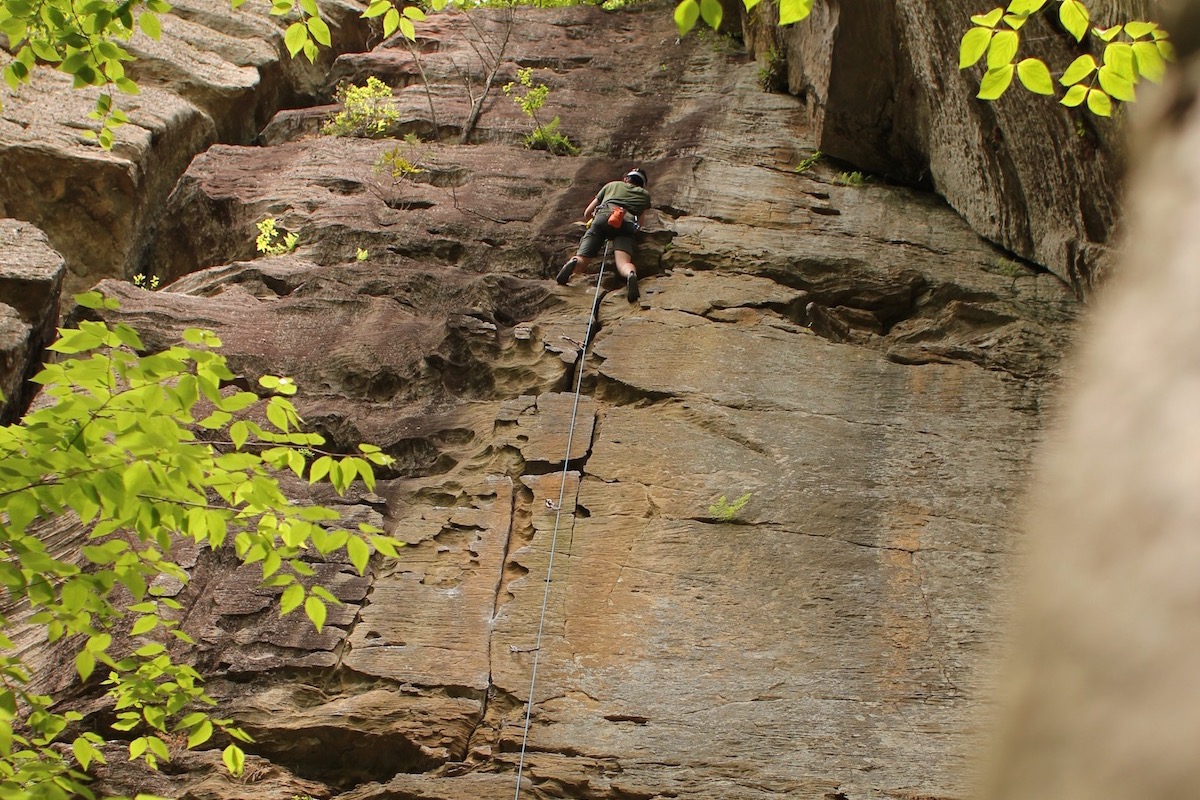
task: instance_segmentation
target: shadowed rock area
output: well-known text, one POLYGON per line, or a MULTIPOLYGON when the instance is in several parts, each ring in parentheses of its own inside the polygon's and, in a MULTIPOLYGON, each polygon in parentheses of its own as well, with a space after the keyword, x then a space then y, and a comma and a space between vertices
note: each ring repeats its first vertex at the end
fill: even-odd
POLYGON ((115 753, 100 775, 104 791, 212 798, 498 798, 513 794, 531 688, 533 704, 523 763, 525 796, 607 798, 963 798, 971 785, 974 738, 988 722, 990 648, 1008 605, 1018 512, 1045 399, 1077 308, 1065 282, 986 243, 936 195, 879 182, 842 186, 834 165, 795 170, 816 145, 799 99, 760 91, 756 63, 724 40, 678 39, 667 8, 617 15, 577 8, 519 12, 493 85, 502 86, 524 65, 552 88, 546 108, 583 152, 563 158, 521 147, 531 123, 495 88, 474 130, 464 123, 490 71, 475 53, 506 38, 504 11, 446 15, 422 30, 421 59, 393 44, 339 58, 317 96, 328 96, 336 80, 378 75, 394 85, 404 129, 437 141, 322 138, 315 130, 331 109, 285 111, 265 128, 262 146, 217 144, 192 161, 163 206, 143 269, 171 284, 155 293, 112 279, 99 284, 153 350, 194 326, 214 329, 239 376, 289 374, 300 384, 299 411, 339 449, 373 441, 398 460, 373 492, 321 498, 409 543, 397 560, 375 556, 365 579, 346 564, 318 563, 319 576, 341 600, 319 635, 298 616, 278 618, 276 596, 258 587, 254 570, 195 553, 184 624, 213 691, 256 738, 244 780, 221 775, 217 750, 182 755, 160 774, 143 774, 115 753), (637 255, 643 298, 630 305, 607 270, 585 356, 595 279, 558 287, 549 277, 575 247, 581 213, 599 186, 636 164, 647 169, 654 202, 637 255), (255 258, 255 223, 269 215, 300 237, 294 253, 255 258), (373 166, 392 147, 426 171, 396 183, 373 166), (748 504, 729 520, 709 506, 748 494, 748 504))

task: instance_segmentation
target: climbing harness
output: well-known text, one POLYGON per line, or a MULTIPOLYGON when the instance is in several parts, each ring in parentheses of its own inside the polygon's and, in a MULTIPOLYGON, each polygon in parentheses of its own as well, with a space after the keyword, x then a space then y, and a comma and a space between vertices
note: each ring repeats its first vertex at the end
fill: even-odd
POLYGON ((535 691, 544 627, 550 592, 551 580, 565 493, 565 488, 575 427, 577 418, 586 350, 591 341, 592 328, 597 318, 601 288, 611 243, 606 243, 604 254, 600 266, 595 294, 584 339, 579 345, 578 366, 570 424, 557 503, 552 504, 547 498, 547 507, 556 510, 537 635, 532 651, 534 656, 519 759, 514 800, 519 800, 521 792, 521 783, 535 691))

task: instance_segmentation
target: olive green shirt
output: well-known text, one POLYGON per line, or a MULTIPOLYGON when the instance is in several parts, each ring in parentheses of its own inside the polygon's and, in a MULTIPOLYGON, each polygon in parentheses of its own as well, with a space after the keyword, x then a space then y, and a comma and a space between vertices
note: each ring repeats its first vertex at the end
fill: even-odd
POLYGON ((613 181, 604 185, 596 197, 598 207, 605 204, 614 204, 622 207, 634 215, 639 215, 651 206, 651 197, 647 189, 622 181, 613 181))

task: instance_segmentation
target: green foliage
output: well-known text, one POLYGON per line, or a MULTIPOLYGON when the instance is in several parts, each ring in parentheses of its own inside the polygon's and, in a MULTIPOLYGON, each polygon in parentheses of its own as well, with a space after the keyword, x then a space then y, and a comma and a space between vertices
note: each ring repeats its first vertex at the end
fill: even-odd
POLYGON ((276 220, 271 216, 255 224, 260 233, 256 239, 256 248, 258 252, 270 255, 280 255, 290 252, 295 249, 299 239, 298 234, 290 232, 281 236, 281 232, 277 227, 276 220))
POLYGON ((858 171, 852 172, 842 172, 833 180, 836 185, 855 187, 861 186, 866 182, 866 178, 862 172, 858 171))
MULTIPOLYGON (((682 0, 675 8, 674 17, 680 36, 684 36, 694 28, 697 22, 701 19, 711 28, 715 30, 720 27, 723 17, 723 10, 719 0, 682 0)), ((783 26, 805 19, 811 12, 815 0, 779 0, 779 25, 783 26)), ((743 0, 743 4, 748 11, 756 7, 761 0, 743 0)))
MULTIPOLYGON (((1091 27, 1090 33, 1105 45, 1100 63, 1090 54, 1079 55, 1063 72, 1058 81, 1067 90, 1059 103, 1074 108, 1085 103, 1093 115, 1111 117, 1114 101, 1131 102, 1136 99, 1135 88, 1142 78, 1157 82, 1162 80, 1167 62, 1175 59, 1173 48, 1166 32, 1155 23, 1134 21, 1106 28, 1091 27)), ((1017 59, 1021 41, 1020 30, 1032 16, 1045 10, 1051 0, 1012 0, 1007 7, 971 17, 972 26, 962 37, 959 50, 959 68, 965 69, 984 61, 986 67, 977 96, 985 100, 999 99, 1012 83, 1014 76, 1031 92, 1049 96, 1057 95, 1050 66, 1036 57, 1017 59)), ((1090 12, 1082 0, 1059 0, 1059 23, 1078 43, 1089 33, 1090 12)))
MULTIPOLYGON (((80 726, 81 714, 60 709, 59 698, 30 690, 31 673, 10 638, 18 624, 39 627, 45 641, 73 651, 73 665, 81 681, 96 680, 112 699, 112 728, 128 741, 129 757, 154 767, 170 759, 167 740, 181 738, 195 748, 219 736, 228 742, 222 760, 235 776, 243 769, 244 755, 238 744, 250 738, 229 719, 215 717, 198 671, 172 656, 193 641, 180 626, 186 612, 179 602, 157 590, 161 577, 185 584, 190 576, 171 556, 174 542, 186 540, 235 555, 244 565, 261 564, 263 588, 279 592, 281 616, 301 607, 319 630, 333 594, 310 580, 314 573, 304 554, 343 551, 362 575, 373 551, 395 557, 399 543, 369 524, 350 530, 335 527, 339 514, 329 507, 297 504, 283 494, 277 476, 287 470, 310 482, 328 481, 340 495, 357 478, 374 487, 373 466, 392 462, 377 446, 361 445, 357 455, 321 454, 322 436, 304 431, 304 423, 287 397, 297 390, 291 379, 265 375, 259 382, 265 396, 228 387, 233 378, 213 332, 185 330, 182 343, 148 356, 137 332, 126 325, 90 321, 62 331, 51 349, 63 358, 34 376, 48 402, 0 432, 0 583, 6 591, 5 609, 25 608, 20 620, 0 615, 0 796, 10 799, 92 797, 85 771, 103 760, 101 735, 80 726), (56 553, 38 535, 38 521, 71 514, 91 532, 76 552, 56 553)), ((92 293, 76 298, 83 307, 114 309, 117 303, 92 293)))
POLYGON ((518 81, 506 84, 502 89, 524 113, 532 119, 535 126, 533 132, 525 138, 526 147, 545 150, 557 155, 577 155, 579 150, 566 135, 559 132, 560 120, 556 115, 549 123, 543 124, 537 114, 549 97, 550 89, 546 84, 539 82, 535 83, 532 76, 532 68, 520 68, 517 73, 518 81))
MULTIPOLYGON (((383 17, 384 37, 389 37, 398 30, 410 41, 416 41, 415 23, 426 20, 426 15, 419 5, 408 5, 399 10, 394 6, 391 0, 371 0, 367 10, 361 15, 365 18, 383 17)), ((448 4, 448 0, 431 0, 425 5, 435 11, 442 11, 448 4)))
POLYGON ((410 152, 407 157, 398 146, 386 150, 377 160, 375 164, 376 171, 388 174, 395 180, 414 179, 416 176, 429 171, 408 158, 414 153, 410 152))
POLYGON ((824 155, 820 150, 816 150, 809 156, 801 160, 794 169, 794 173, 801 174, 806 172, 816 165, 824 155))
POLYGON ((139 273, 134 276, 132 281, 135 286, 152 291, 156 291, 160 284, 160 278, 156 275, 152 275, 148 278, 145 274, 139 273))
POLYGON ((399 114, 391 88, 374 76, 370 76, 364 86, 342 84, 337 88, 336 98, 344 108, 322 126, 322 133, 337 136, 372 138, 386 135, 399 119, 399 114))
POLYGON ((420 175, 427 173, 428 169, 420 165, 420 156, 417 149, 420 140, 406 137, 407 144, 403 150, 400 146, 392 147, 382 153, 374 164, 374 172, 385 177, 384 181, 372 183, 369 188, 390 208, 401 209, 406 207, 403 189, 405 183, 415 183, 420 175))
POLYGON ((784 82, 786 78, 786 60, 781 50, 772 47, 765 54, 757 74, 757 81, 760 88, 766 92, 778 91, 785 88, 784 82))
POLYGON ((534 131, 524 138, 525 144, 529 149, 544 150, 556 155, 579 155, 580 149, 570 141, 569 137, 559 131, 560 123, 559 117, 555 116, 547 124, 537 126, 534 131))
POLYGON ((708 509, 709 516, 714 519, 725 522, 732 521, 748 502, 753 493, 746 493, 731 503, 727 501, 726 496, 722 495, 715 503, 710 505, 708 509))
POLYGON ((356 262, 362 262, 366 261, 369 257, 369 251, 365 249, 361 248, 356 248, 356 262))

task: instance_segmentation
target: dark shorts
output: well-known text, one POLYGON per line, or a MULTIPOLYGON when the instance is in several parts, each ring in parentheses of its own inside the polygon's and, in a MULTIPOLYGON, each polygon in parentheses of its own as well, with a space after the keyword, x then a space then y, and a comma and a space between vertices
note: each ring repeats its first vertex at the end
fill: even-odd
POLYGON ((585 257, 592 258, 600 255, 606 241, 612 239, 614 250, 620 250, 627 253, 632 254, 634 250, 634 242, 633 235, 637 230, 636 223, 627 218, 620 231, 615 231, 608 223, 608 217, 612 210, 611 205, 598 208, 591 224, 579 243, 577 254, 585 257))

